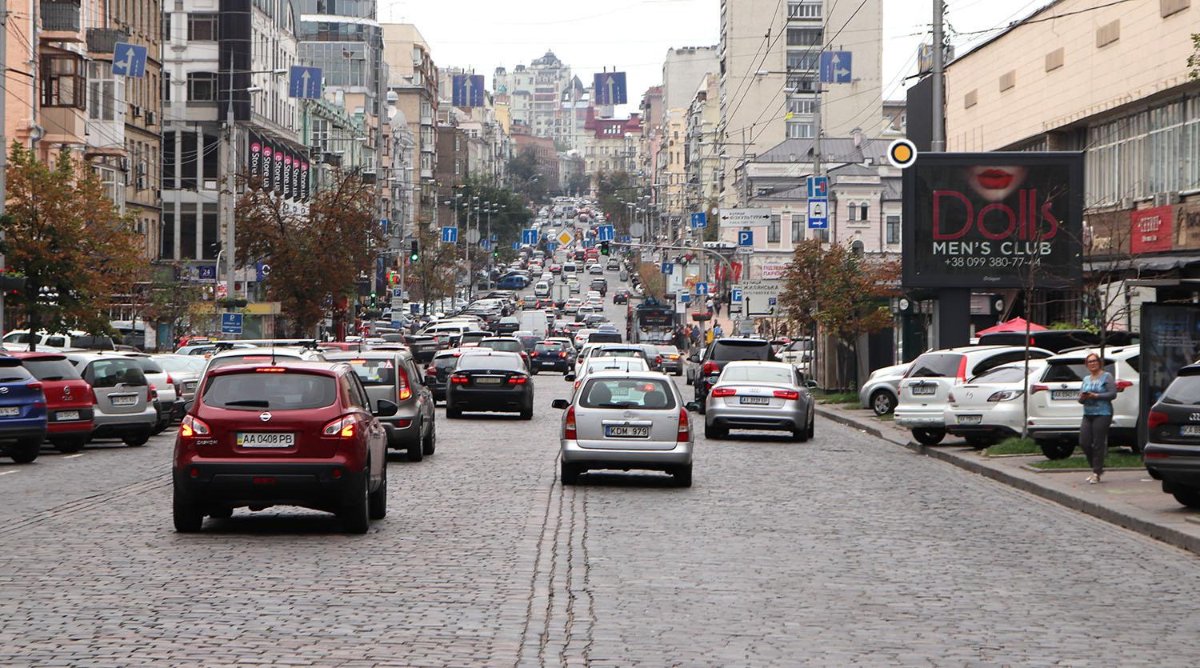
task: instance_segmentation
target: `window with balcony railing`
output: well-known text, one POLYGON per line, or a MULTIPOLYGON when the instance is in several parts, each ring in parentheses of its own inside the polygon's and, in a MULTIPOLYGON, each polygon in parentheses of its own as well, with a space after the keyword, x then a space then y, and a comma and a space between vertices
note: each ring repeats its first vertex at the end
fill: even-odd
POLYGON ((60 31, 79 32, 81 25, 80 17, 81 11, 80 1, 76 0, 43 0, 40 4, 40 12, 42 23, 42 30, 47 31, 60 31))
POLYGON ((41 61, 42 87, 42 105, 48 107, 72 107, 86 110, 86 80, 83 57, 73 54, 44 54, 41 61))
POLYGON ((788 9, 788 19, 820 19, 822 15, 822 3, 818 0, 809 0, 801 2, 789 2, 788 9))
POLYGON ((787 53, 787 69, 795 71, 817 71, 819 64, 819 53, 810 50, 802 51, 789 50, 787 53))
POLYGON ((823 28, 787 28, 787 46, 807 46, 811 47, 820 46, 823 41, 823 28))

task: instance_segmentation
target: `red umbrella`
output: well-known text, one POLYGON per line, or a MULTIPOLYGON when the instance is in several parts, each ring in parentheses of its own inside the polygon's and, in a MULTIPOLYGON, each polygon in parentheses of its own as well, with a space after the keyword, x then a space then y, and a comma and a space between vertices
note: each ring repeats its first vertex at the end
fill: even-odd
POLYGON ((1046 331, 1047 328, 1034 323, 1027 322, 1024 318, 1018 317, 1012 319, 998 324, 994 326, 977 332, 976 336, 1000 332, 1025 332, 1027 327, 1030 332, 1046 331))

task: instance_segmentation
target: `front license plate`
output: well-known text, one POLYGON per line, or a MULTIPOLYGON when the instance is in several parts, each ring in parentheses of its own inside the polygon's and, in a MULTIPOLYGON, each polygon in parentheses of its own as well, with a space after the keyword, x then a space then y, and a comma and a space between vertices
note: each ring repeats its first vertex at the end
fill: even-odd
POLYGON ((982 415, 958 415, 957 420, 958 424, 969 425, 974 425, 981 424, 982 419, 982 415))
POLYGON ((80 420, 80 413, 77 411, 59 411, 56 418, 59 421, 80 420))
POLYGON ((1180 434, 1183 436, 1200 436, 1200 425, 1185 425, 1180 427, 1180 434))
POLYGON ((0 407, 0 417, 11 417, 16 416, 20 414, 20 407, 0 407))
POLYGON ((136 405, 138 399, 137 395, 120 395, 120 396, 111 396, 111 405, 118 407, 124 407, 136 405))
POLYGON ((1079 390, 1053 390, 1050 397, 1054 400, 1077 400, 1079 397, 1079 390))
POLYGON ((912 395, 917 396, 927 396, 936 394, 937 385, 914 385, 910 387, 912 395))
POLYGON ((746 405, 768 405, 770 401, 767 397, 744 396, 740 398, 740 403, 746 405))
POLYGON ((289 448, 294 446, 294 433, 263 433, 253 432, 249 433, 239 432, 236 437, 238 446, 246 448, 289 448))
POLYGON ((649 438, 650 428, 646 426, 609 425, 605 427, 605 436, 612 438, 649 438))
POLYGON ((499 385, 502 379, 494 377, 480 377, 475 379, 476 384, 483 385, 499 385))

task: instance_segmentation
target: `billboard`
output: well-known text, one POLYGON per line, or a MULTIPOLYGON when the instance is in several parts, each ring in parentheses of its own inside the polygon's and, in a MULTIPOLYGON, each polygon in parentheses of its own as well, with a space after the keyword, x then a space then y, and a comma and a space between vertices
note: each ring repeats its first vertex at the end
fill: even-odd
POLYGON ((1144 303, 1141 309, 1141 352, 1139 364, 1139 401, 1138 438, 1141 445, 1146 443, 1146 421, 1149 410, 1162 394, 1181 368, 1200 358, 1200 305, 1185 304, 1144 303))
POLYGON ((1068 288, 1081 284, 1082 271, 1083 154, 1075 152, 998 152, 990 153, 923 153, 903 173, 904 237, 903 254, 903 287, 1018 288, 1030 283, 1039 288, 1068 288))

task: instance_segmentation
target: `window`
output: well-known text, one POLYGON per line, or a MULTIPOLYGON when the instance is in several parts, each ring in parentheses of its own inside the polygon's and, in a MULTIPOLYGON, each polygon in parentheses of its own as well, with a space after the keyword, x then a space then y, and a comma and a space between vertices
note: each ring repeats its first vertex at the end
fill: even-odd
POLYGON ((188 28, 187 39, 190 41, 218 41, 218 15, 211 13, 190 13, 188 16, 188 28))
POLYGON ((815 134, 812 122, 790 121, 786 123, 787 134, 787 138, 798 139, 814 138, 815 134))
POLYGON ((89 119, 94 120, 111 121, 115 120, 116 82, 111 72, 111 64, 103 61, 92 61, 89 65, 89 93, 88 97, 89 119))
POLYGON ((886 244, 896 244, 900 243, 900 216, 894 215, 888 215, 885 220, 886 224, 886 244))
POLYGON ((799 98, 793 97, 788 100, 788 112, 792 114, 797 114, 810 115, 816 112, 816 100, 812 98, 799 98))
POLYGON ((190 72, 188 76, 187 84, 189 101, 215 101, 217 98, 217 74, 210 72, 190 72))
POLYGON ((821 46, 823 39, 823 30, 820 28, 788 28, 787 33, 787 46, 821 46))
POLYGON ((808 0, 803 2, 790 2, 788 6, 788 19, 817 19, 821 18, 822 10, 821 1, 808 0))
POLYGON ((49 107, 72 107, 80 109, 86 109, 86 80, 82 57, 72 54, 47 54, 42 57, 42 105, 49 107))
POLYGON ((768 228, 767 239, 768 243, 779 243, 781 236, 781 218, 780 214, 772 214, 768 228))
POLYGON ((811 51, 787 51, 787 69, 792 70, 815 71, 818 69, 819 62, 819 54, 810 50, 811 51))
POLYGON ((805 228, 807 223, 805 214, 794 214, 791 215, 791 240, 793 244, 801 242, 805 239, 805 228))
POLYGON ((869 207, 867 202, 851 202, 848 207, 849 213, 849 222, 864 222, 868 220, 868 213, 869 207))

